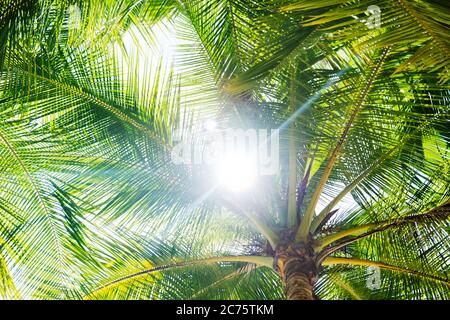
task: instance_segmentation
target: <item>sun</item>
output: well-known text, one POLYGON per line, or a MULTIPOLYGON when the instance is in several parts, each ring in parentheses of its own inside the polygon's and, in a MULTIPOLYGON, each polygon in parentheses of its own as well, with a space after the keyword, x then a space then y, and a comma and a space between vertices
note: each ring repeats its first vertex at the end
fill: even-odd
POLYGON ((257 165, 256 158, 244 153, 232 153, 225 156, 221 159, 219 159, 216 169, 216 174, 219 184, 230 191, 235 192, 241 192, 246 190, 253 186, 257 178, 257 165))

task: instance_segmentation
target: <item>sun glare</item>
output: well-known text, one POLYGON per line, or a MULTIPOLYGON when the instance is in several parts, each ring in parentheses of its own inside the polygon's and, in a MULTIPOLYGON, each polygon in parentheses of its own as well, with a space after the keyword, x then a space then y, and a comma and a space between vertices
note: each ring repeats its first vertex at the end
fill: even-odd
POLYGON ((205 123, 204 125, 206 130, 209 131, 214 131, 217 127, 217 122, 213 121, 215 120, 208 119, 205 123))
POLYGON ((216 169, 217 178, 220 185, 233 192, 241 192, 246 190, 252 186, 255 182, 257 177, 257 164, 253 157, 243 154, 231 154, 221 159, 220 159, 216 169))

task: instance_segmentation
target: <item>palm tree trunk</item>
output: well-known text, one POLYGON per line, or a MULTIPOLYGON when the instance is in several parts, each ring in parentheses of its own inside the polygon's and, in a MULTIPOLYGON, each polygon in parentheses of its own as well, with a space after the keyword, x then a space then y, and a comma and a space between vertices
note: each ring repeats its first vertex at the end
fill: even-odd
POLYGON ((308 261, 302 261, 302 259, 296 258, 291 258, 286 261, 284 268, 284 274, 285 292, 287 300, 313 300, 317 299, 314 293, 314 287, 316 280, 316 274, 314 266, 308 261))
POLYGON ((294 243, 295 230, 289 229, 284 229, 280 234, 278 244, 274 253, 274 257, 273 266, 280 276, 284 283, 285 289, 285 295, 288 300, 313 300, 318 299, 314 293, 314 287, 318 277, 318 271, 316 263, 316 256, 311 242, 305 243, 294 243))

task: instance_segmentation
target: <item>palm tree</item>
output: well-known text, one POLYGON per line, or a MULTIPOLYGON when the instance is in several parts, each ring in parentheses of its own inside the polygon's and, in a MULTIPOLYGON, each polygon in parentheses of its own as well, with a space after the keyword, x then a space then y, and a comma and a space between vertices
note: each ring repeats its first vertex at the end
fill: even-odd
POLYGON ((366 1, 222 0, 85 0, 4 0, 0 2, 0 288, 1 298, 82 299, 449 299, 450 219, 449 147, 450 140, 449 91, 449 8, 445 1, 427 0, 366 1), (216 183, 209 167, 177 165, 170 160, 177 130, 185 136, 198 136, 202 122, 214 118, 220 128, 280 128, 281 132, 279 175, 259 177, 256 185, 241 193, 231 192, 216 183), (380 8, 380 27, 366 24, 374 19, 373 4, 380 8))

